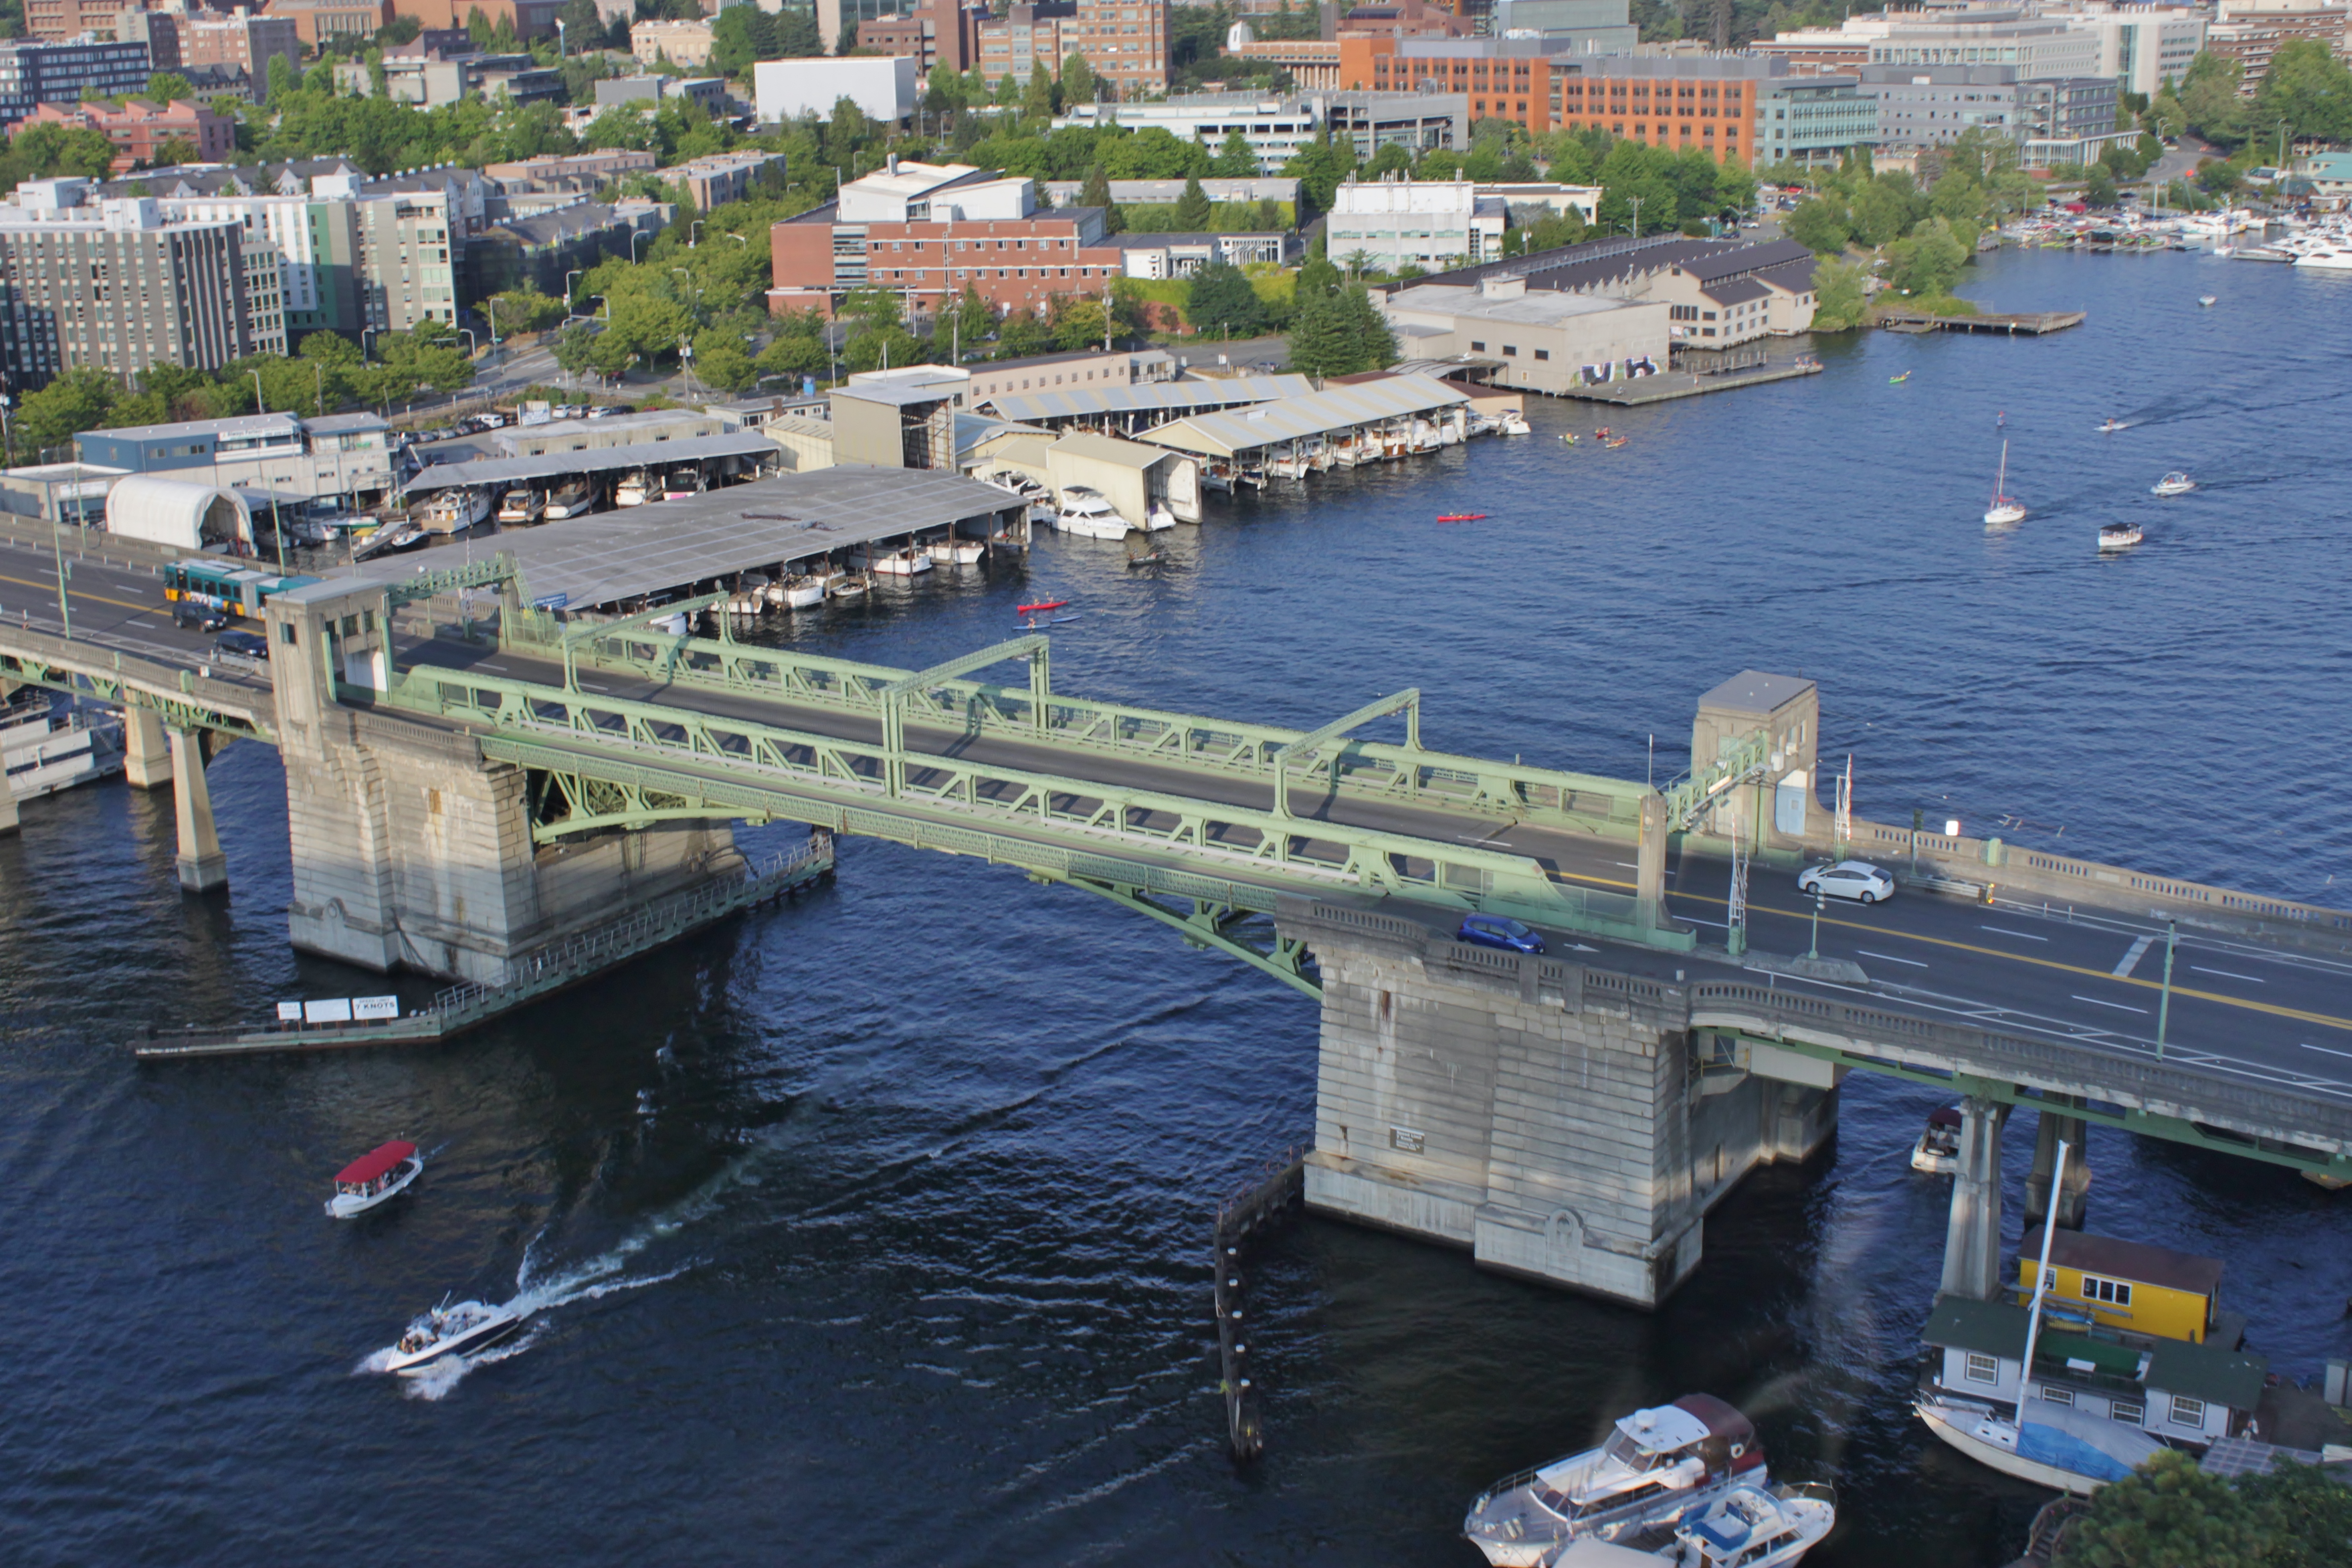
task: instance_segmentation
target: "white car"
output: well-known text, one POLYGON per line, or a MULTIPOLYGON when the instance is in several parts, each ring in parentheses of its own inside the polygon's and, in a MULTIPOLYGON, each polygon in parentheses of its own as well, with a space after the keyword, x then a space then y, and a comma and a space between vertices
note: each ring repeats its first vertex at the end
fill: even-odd
POLYGON ((1870 863, 1849 860, 1830 865, 1811 867, 1801 872, 1796 881, 1801 891, 1808 895, 1818 893, 1853 900, 1866 905, 1892 897, 1897 885, 1892 874, 1870 863))

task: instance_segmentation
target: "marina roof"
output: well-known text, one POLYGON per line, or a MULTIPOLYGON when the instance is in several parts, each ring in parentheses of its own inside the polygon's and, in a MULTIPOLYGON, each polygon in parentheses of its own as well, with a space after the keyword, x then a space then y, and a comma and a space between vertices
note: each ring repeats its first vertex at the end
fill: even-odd
POLYGON ((2218 1260, 2118 1238, 2063 1230, 2056 1233, 2051 1251, 2052 1267, 2068 1268, 2210 1297, 2219 1289, 2223 1265, 2218 1260))
POLYGON ((1240 412, 1206 414, 1140 433, 1139 439, 1182 450, 1224 457, 1274 444, 1321 435, 1467 403, 1470 399, 1459 389, 1425 376, 1405 375, 1370 384, 1327 387, 1324 391, 1266 404, 1240 412))
POLYGON ((223 438, 235 437, 296 433, 302 427, 302 422, 289 413, 273 413, 141 426, 114 427, 88 433, 111 438, 142 441, 165 440, 204 435, 223 438))
POLYGON ((1276 374, 1199 379, 1030 393, 992 395, 982 401, 1006 418, 1024 422, 1145 411, 1172 412, 1218 406, 1231 406, 1312 395, 1312 382, 1301 374, 1276 374))
POLYGON ((499 486, 613 470, 669 465, 731 457, 773 457, 781 446, 762 431, 743 431, 650 443, 544 453, 537 456, 477 459, 467 463, 428 466, 406 484, 410 494, 421 494, 458 486, 499 486))
POLYGON ((1178 458, 1179 454, 1170 448, 1093 434, 1082 434, 1062 437, 1051 449, 1057 453, 1139 470, 1147 468, 1160 461, 1178 458))
POLYGON ((1704 281, 1768 269, 1813 258, 1810 247, 1792 240, 1780 240, 1741 246, 1683 262, 1681 268, 1704 281))
POLYGON ((1754 278, 1743 277, 1703 288, 1701 292, 1704 297, 1719 304, 1735 304, 1752 300, 1769 297, 1771 290, 1769 286, 1754 278))
POLYGON ((1551 326, 1570 319, 1634 308, 1648 301, 1630 301, 1609 297, 1544 290, 1515 295, 1489 296, 1474 288, 1418 284, 1391 297, 1387 309, 1396 311, 1427 311, 1519 325, 1551 326))
MULTIPOLYGON (((851 464, 746 483, 688 498, 553 522, 497 538, 495 544, 516 557, 527 600, 563 594, 568 609, 613 605, 707 580, 868 543, 1017 511, 1026 503, 997 488, 938 471, 893 469, 851 464)), ((340 575, 390 582, 405 574, 400 563, 369 563, 340 575)), ((673 456, 681 443, 669 443, 661 449, 673 456)))

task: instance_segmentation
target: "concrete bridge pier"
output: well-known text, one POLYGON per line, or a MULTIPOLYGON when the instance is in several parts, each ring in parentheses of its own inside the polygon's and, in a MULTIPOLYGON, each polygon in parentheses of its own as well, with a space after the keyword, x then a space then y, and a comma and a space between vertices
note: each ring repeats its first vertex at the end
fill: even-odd
POLYGON ((136 788, 153 789, 169 785, 173 781, 172 757, 161 717, 152 710, 129 704, 123 709, 126 782, 136 788))
POLYGON ((184 891, 203 893, 227 886, 225 855, 220 849, 206 780, 203 734, 199 731, 173 729, 168 732, 174 785, 177 836, 177 876, 184 891))
POLYGON ((1938 1294, 1955 1294, 1979 1300, 1992 1300, 2000 1288, 2002 1194, 2000 1142, 2011 1106, 1972 1096, 1962 1101, 1963 1130, 1959 1153, 1959 1168, 1955 1177, 1945 1258, 1938 1294))
POLYGON ((1283 900, 1277 931, 1311 945, 1324 983, 1315 1144, 1305 1164, 1307 1203, 1319 1212, 1469 1249, 1478 1264, 1645 1308, 1655 1308, 1700 1262, 1705 1214, 1758 1164, 1808 1158, 1834 1131, 1836 1093, 1825 1068, 1818 1084, 1780 1082, 1723 1062, 1687 1028, 1687 1000, 1672 983, 1592 973, 1575 964, 1459 944, 1421 924, 1358 905, 1283 900))
POLYGON ((2061 1227, 2080 1230, 2084 1219, 2091 1173, 2086 1161, 2087 1121, 2045 1110, 2037 1112, 2037 1141, 2033 1164, 2024 1184, 2024 1219, 2029 1226, 2042 1223, 2050 1214, 2051 1191, 2056 1158, 2056 1146, 2062 1140, 2069 1146, 2066 1177, 2059 1194, 2056 1222, 2061 1227))

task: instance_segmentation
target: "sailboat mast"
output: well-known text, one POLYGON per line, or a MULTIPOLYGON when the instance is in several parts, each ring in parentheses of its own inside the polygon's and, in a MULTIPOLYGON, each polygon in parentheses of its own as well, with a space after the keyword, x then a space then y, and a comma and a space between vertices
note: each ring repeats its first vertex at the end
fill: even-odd
POLYGON ((1997 474, 1996 486, 1993 495, 1993 503, 1999 505, 2005 494, 2005 478, 2008 441, 2004 436, 1997 474))
POLYGON ((2019 1393, 2019 1425, 2022 1426, 2028 1386, 2032 1379, 2032 1360, 2041 1326, 2042 1303, 2047 1292, 2052 1246, 2054 1237, 2055 1221, 2064 1184, 2068 1145, 2063 1139, 2058 1142, 2048 1201, 2048 1211, 2031 1308, 2019 1393))

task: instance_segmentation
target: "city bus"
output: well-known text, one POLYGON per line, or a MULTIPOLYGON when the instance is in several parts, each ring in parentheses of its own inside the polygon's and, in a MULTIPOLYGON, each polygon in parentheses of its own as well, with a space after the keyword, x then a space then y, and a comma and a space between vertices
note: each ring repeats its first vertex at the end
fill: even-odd
POLYGON ((161 568, 168 602, 201 605, 231 616, 257 619, 268 595, 321 580, 316 577, 298 574, 276 575, 213 557, 178 561, 161 568))

